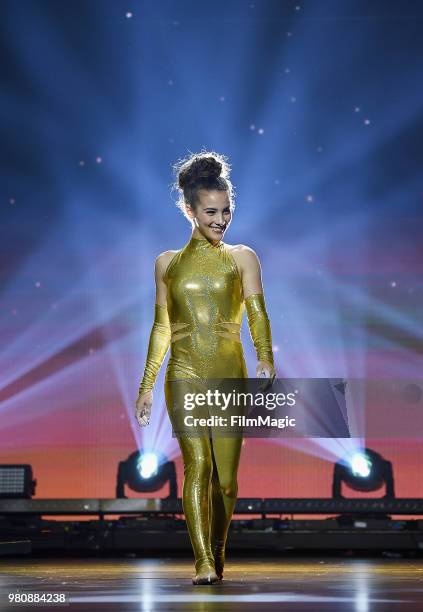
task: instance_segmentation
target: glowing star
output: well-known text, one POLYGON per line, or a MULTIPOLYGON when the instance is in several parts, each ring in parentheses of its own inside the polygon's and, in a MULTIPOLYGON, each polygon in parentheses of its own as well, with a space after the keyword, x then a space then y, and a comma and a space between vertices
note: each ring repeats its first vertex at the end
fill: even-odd
POLYGON ((301 7, 298 5, 296 5, 295 8, 296 11, 299 11, 301 7))
POLYGON ((103 159, 102 161, 102 157, 98 156, 97 158, 96 156, 96 163, 98 164, 102 163, 103 159))
POLYGON ((312 194, 308 194, 306 197, 306 201, 311 203, 312 202, 314 201, 314 196, 312 194))
POLYGON ((364 124, 366 125, 370 125, 371 122, 370 119, 366 118, 365 120, 364 118, 364 124))
POLYGON ((131 19, 133 17, 133 13, 131 12, 127 12, 125 16, 126 16, 127 19, 131 19))
POLYGON ((287 37, 291 37, 292 36, 292 32, 288 31, 286 33, 287 37))
POLYGON ((220 102, 224 102, 225 101, 225 97, 224 96, 220 96, 219 98, 220 102))
POLYGON ((392 286, 390 287, 396 287, 397 285, 396 281, 391 281, 390 285, 392 286))
POLYGON ((360 107, 356 106, 354 109, 355 114, 356 113, 360 112, 360 107))
POLYGON ((257 130, 258 134, 262 135, 264 133, 264 129, 262 128, 260 128, 257 130))
POLYGON ((35 286, 38 287, 42 286, 41 285, 41 284, 38 280, 36 283, 35 281, 35 286))
POLYGON ((168 84, 169 86, 173 86, 174 82, 171 78, 169 81, 168 79, 168 84))
POLYGON ((79 166, 85 166, 85 162, 84 160, 80 160, 79 162, 79 166))
POLYGON ((10 198, 9 201, 9 203, 13 205, 14 203, 15 205, 15 198, 10 198))
POLYGON ((249 126, 251 131, 254 131, 255 130, 255 126, 256 125, 252 124, 249 126))
POLYGON ((290 100, 291 100, 292 103, 296 102, 297 98, 295 96, 291 96, 290 100))
POLYGON ((323 147, 319 146, 317 148, 317 152, 321 153, 323 151, 323 147))
POLYGON ((274 182, 277 186, 278 185, 280 184, 280 180, 279 179, 275 179, 274 182))
POLYGON ((284 72, 287 74, 289 74, 291 72, 290 68, 285 68, 284 72))
POLYGON ((273 352, 277 352, 279 351, 279 347, 278 345, 274 345, 272 348, 273 352))

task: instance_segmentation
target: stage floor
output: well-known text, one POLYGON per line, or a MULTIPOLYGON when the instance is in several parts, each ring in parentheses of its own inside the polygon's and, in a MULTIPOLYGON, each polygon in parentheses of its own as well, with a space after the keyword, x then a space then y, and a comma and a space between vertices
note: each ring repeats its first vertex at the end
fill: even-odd
MULTIPOLYGON (((157 610, 200 611, 255 611, 283 609, 287 611, 331 611, 340 610, 344 612, 399 611, 397 612, 423 610, 423 560, 397 559, 355 559, 317 557, 301 559, 284 558, 260 559, 236 558, 228 559, 224 581, 210 586, 195 586, 190 583, 193 567, 191 559, 143 558, 74 558, 0 559, 0 610, 16 610, 19 606, 7 604, 9 593, 65 593, 70 605, 58 607, 52 603, 38 604, 38 609, 90 611, 108 610, 153 612, 157 610)), ((36 605, 26 604, 18 609, 31 609, 36 605)))

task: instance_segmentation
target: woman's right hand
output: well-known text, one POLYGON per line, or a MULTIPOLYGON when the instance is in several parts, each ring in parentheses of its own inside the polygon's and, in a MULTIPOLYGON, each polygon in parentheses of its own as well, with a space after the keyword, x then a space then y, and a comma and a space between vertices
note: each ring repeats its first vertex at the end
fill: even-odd
POLYGON ((143 427, 149 424, 151 414, 151 410, 153 401, 153 391, 149 391, 139 395, 136 401, 135 416, 140 426, 143 427))

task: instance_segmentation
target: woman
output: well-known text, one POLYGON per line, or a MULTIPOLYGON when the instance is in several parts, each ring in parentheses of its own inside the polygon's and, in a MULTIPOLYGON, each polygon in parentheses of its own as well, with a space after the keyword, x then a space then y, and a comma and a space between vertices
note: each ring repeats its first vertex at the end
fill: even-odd
MULTIPOLYGON (((157 257, 155 265, 156 294, 155 317, 151 332, 145 368, 136 405, 136 416, 141 427, 149 423, 153 399, 152 390, 160 367, 170 345, 171 349, 165 377, 165 394, 170 421, 176 409, 171 381, 186 379, 248 378, 240 336, 241 324, 245 308, 258 360, 256 375, 274 378, 275 374, 270 325, 265 306, 259 260, 252 249, 243 245, 228 245, 222 241, 231 220, 234 208, 232 184, 229 179, 229 166, 224 157, 215 153, 202 152, 191 156, 176 165, 177 185, 180 195, 178 206, 191 223, 192 233, 189 242, 180 250, 164 252, 157 257)), ((183 507, 195 559, 194 584, 211 584, 222 579, 227 535, 237 496, 237 473, 243 437, 199 437, 177 436, 184 464, 183 507)))

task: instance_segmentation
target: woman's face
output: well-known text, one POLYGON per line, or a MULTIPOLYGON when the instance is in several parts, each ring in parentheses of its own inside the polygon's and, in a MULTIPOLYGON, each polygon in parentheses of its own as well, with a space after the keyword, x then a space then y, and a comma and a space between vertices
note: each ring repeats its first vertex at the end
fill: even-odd
POLYGON ((187 205, 187 212, 193 223, 194 228, 197 228, 204 236, 210 240, 222 240, 225 232, 231 222, 232 214, 230 207, 230 203, 227 191, 221 191, 215 190, 209 191, 201 188, 198 192, 197 206, 193 209, 187 205))

